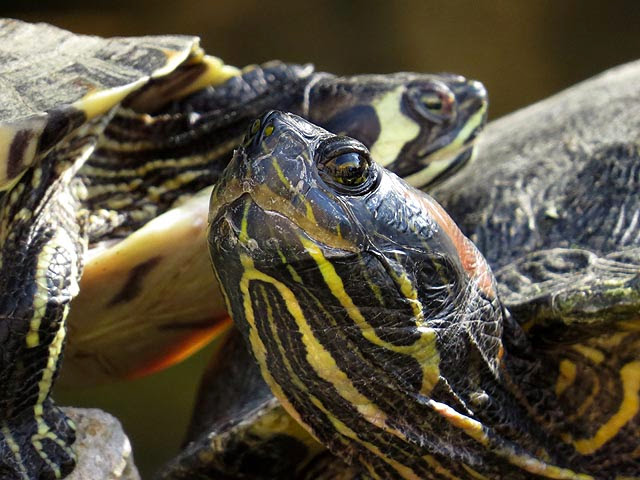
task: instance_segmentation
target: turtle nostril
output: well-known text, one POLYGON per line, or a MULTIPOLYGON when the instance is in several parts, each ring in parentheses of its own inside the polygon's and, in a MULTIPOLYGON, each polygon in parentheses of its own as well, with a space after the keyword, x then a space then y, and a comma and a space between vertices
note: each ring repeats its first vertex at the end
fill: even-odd
POLYGON ((254 120, 250 125, 247 132, 244 137, 242 144, 243 147, 249 147, 252 145, 258 145, 263 140, 273 134, 275 130, 275 125, 272 117, 276 116, 278 112, 273 110, 264 114, 260 117, 254 120))

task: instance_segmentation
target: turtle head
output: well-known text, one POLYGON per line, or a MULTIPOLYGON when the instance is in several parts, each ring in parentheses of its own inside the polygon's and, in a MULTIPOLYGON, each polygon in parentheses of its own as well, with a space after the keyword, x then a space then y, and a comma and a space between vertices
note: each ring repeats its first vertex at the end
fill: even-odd
POLYGON ((428 266, 433 269, 434 278, 416 278, 411 280, 413 288, 418 289, 421 283, 432 285, 446 284, 453 288, 466 288, 466 283, 473 283, 489 297, 494 296, 493 278, 488 265, 475 247, 460 231, 448 215, 430 196, 412 187, 392 173, 379 166, 366 146, 353 138, 333 134, 293 114, 271 111, 252 123, 241 146, 213 191, 209 219, 210 223, 209 242, 212 250, 224 250, 223 245, 234 244, 234 251, 244 252, 255 260, 279 258, 283 260, 282 269, 309 260, 309 249, 316 249, 332 260, 347 259, 365 271, 370 265, 358 264, 358 258, 369 256, 390 269, 388 277, 408 277, 428 266))
POLYGON ((331 134, 294 115, 272 111, 254 123, 212 195, 208 241, 214 269, 224 291, 232 317, 248 341, 267 382, 286 408, 334 451, 377 465, 386 463, 366 447, 400 437, 446 450, 448 433, 457 430, 429 403, 435 397, 464 409, 464 397, 487 376, 495 375, 501 352, 501 311, 496 299, 493 277, 483 258, 433 200, 376 164, 362 142, 331 134))
POLYGON ((455 172, 471 158, 475 139, 485 123, 488 103, 486 90, 480 82, 452 74, 424 74, 403 72, 383 75, 362 75, 343 77, 319 74, 307 87, 304 105, 306 118, 334 133, 359 138, 383 166, 406 179, 411 185, 421 188, 434 184, 455 172))

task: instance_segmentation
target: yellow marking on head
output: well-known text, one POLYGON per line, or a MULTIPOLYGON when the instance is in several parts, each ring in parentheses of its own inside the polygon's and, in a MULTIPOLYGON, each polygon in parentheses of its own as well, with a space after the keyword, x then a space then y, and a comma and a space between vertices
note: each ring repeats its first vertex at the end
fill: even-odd
POLYGON ((272 164, 277 175, 279 179, 286 188, 290 190, 293 190, 290 183, 288 179, 284 174, 284 173, 281 168, 276 157, 272 157, 272 164))
POLYGON ((577 369, 575 363, 567 359, 562 359, 559 364, 559 374, 556 382, 555 391, 556 396, 560 396, 566 389, 574 383, 576 376, 577 369))
MULTIPOLYGON (((317 340, 305 318, 297 299, 292 291, 284 284, 276 279, 261 272, 255 268, 250 257, 241 254, 240 258, 244 269, 244 273, 241 279, 240 288, 244 301, 244 312, 250 327, 249 336, 251 345, 264 377, 278 398, 285 403, 285 407, 290 413, 295 412, 280 387, 270 374, 266 360, 266 349, 258 334, 252 307, 249 287, 250 281, 260 281, 273 285, 284 301, 288 312, 296 321, 303 341, 307 348, 306 360, 320 378, 335 386, 337 392, 355 408, 368 421, 384 431, 389 431, 401 438, 405 438, 402 433, 390 428, 386 423, 386 415, 366 397, 359 392, 345 373, 337 365, 332 355, 317 340)), ((310 427, 306 428, 311 431, 310 427)))
POLYGON ((341 228, 340 224, 337 224, 336 227, 336 233, 337 237, 341 239, 343 238, 342 235, 341 228))
POLYGON ((601 363, 605 358, 603 352, 595 348, 581 344, 574 344, 571 348, 593 362, 596 365, 601 363))
MULTIPOLYGON (((371 289, 381 306, 385 306, 384 296, 383 298, 382 292, 380 288, 377 284, 373 282, 369 276, 368 272, 364 271, 365 276, 367 281, 367 286, 371 289)), ((361 263, 363 260, 362 255, 358 253, 358 259, 361 263)))
MULTIPOLYGON (((335 270, 332 263, 325 258, 320 248, 314 243, 300 235, 299 239, 304 247, 317 264, 325 282, 329 288, 333 296, 338 300, 349 316, 359 328, 364 338, 374 344, 395 352, 412 356, 421 365, 423 372, 422 384, 420 392, 424 395, 428 395, 439 379, 439 363, 440 359, 436 343, 436 335, 434 330, 425 326, 419 326, 418 330, 420 334, 419 340, 412 345, 406 346, 398 346, 385 341, 378 336, 374 329, 366 320, 345 289, 342 280, 335 270)), ((405 277, 406 282, 401 283, 402 292, 409 301, 413 300, 414 314, 418 315, 416 321, 422 320, 422 309, 414 289, 405 277)))
POLYGON ((458 476, 454 475, 439 462, 437 460, 434 456, 430 455, 426 455, 421 458, 426 461, 428 465, 432 468, 433 472, 443 477, 447 478, 451 480, 460 480, 458 476))
POLYGON ((298 190, 294 189, 282 170, 276 158, 272 156, 272 163, 278 177, 285 187, 289 190, 293 192, 301 199, 305 206, 306 212, 306 217, 312 222, 317 223, 312 207, 309 201, 298 190))
MULTIPOLYGON (((421 188, 430 183, 435 178, 447 169, 458 154, 462 153, 462 151, 457 152, 452 151, 449 157, 445 157, 440 159, 435 158, 428 162, 424 168, 410 175, 403 177, 403 180, 409 184, 417 188, 421 188)), ((475 159, 477 155, 477 151, 474 147, 472 151, 467 163, 472 163, 475 159)))
POLYGON ((421 303, 418 298, 417 292, 413 284, 409 279, 405 271, 402 271, 400 275, 397 275, 395 271, 390 272, 393 276, 395 282, 400 288, 401 292, 410 304, 413 312, 416 323, 420 324, 424 319, 424 314, 421 303))
POLYGON ((373 101, 371 105, 375 110, 381 125, 380 135, 370 149, 372 157, 382 166, 386 166, 396 159, 404 145, 417 137, 421 129, 416 122, 401 112, 400 106, 402 101, 402 96, 405 90, 405 86, 400 86, 395 89, 387 92, 379 98, 373 101))
POLYGON ((472 477, 478 480, 492 480, 487 477, 481 474, 473 469, 467 465, 463 463, 461 465, 463 469, 469 473, 471 477, 472 477))
POLYGON ((280 259, 285 266, 286 266, 287 270, 295 281, 298 283, 302 284, 302 279, 297 272, 288 262, 285 256, 281 250, 277 248, 277 252, 280 259))
POLYGON ((246 202, 243 212, 243 216, 241 222, 241 229, 238 238, 239 242, 245 244, 249 241, 248 230, 248 214, 251 204, 248 202, 246 202))
MULTIPOLYGON (((256 270, 251 259, 245 255, 240 256, 241 263, 245 271, 240 282, 239 286, 243 299, 243 308, 246 319, 250 327, 249 332, 249 339, 253 353, 259 365, 263 378, 270 387, 273 393, 279 400, 283 406, 292 417, 308 431, 313 435, 311 427, 303 421, 299 414, 291 404, 280 386, 272 376, 266 361, 266 349, 257 331, 254 314, 249 291, 249 284, 252 279, 259 278, 264 274, 256 270)), ((276 281, 270 277, 264 275, 267 279, 266 281, 271 283, 276 281)), ((216 271, 216 275, 219 280, 219 276, 216 271)))
POLYGON ((607 422, 601 426, 592 438, 576 440, 573 443, 577 451, 584 455, 588 455, 595 452, 614 437, 623 427, 637 415, 640 410, 640 361, 634 361, 626 364, 620 370, 620 378, 622 383, 623 393, 623 399, 617 412, 609 418, 607 422))
MULTIPOLYGON (((483 118, 488 107, 484 106, 469 118, 464 127, 459 131, 454 140, 441 149, 437 150, 424 159, 426 163, 425 167, 421 170, 404 178, 406 182, 417 187, 421 187, 446 170, 457 155, 461 153, 463 147, 468 148, 470 145, 465 146, 465 142, 472 132, 483 123, 483 118)), ((475 148, 469 161, 473 161, 475 157, 475 148)))

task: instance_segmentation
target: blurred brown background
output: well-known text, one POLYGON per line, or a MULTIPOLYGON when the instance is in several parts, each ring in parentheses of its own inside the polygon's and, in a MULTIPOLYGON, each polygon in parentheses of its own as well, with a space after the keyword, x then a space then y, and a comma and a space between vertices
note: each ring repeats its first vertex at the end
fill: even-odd
MULTIPOLYGON (((495 118, 549 95, 612 66, 640 57, 640 4, 637 0, 601 2, 588 0, 481 0, 341 1, 337 0, 308 2, 291 0, 273 2, 254 0, 219 1, 183 0, 44 1, 28 0, 5 2, 0 0, 0 15, 32 21, 45 21, 77 32, 104 36, 179 33, 198 34, 206 50, 235 65, 256 63, 275 58, 296 62, 314 62, 318 69, 336 73, 408 71, 451 71, 481 80, 487 86, 491 100, 490 117, 495 118)), ((198 375, 208 355, 204 352, 182 365, 147 379, 89 390, 58 391, 59 403, 102 407, 121 418, 133 442, 135 456, 145 478, 177 449, 187 420, 198 375)))

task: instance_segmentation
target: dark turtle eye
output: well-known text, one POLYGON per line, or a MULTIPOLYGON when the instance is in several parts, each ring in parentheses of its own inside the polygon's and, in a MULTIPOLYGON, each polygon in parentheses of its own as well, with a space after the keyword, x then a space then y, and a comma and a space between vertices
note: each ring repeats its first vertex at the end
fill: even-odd
POLYGON ((409 89, 406 94, 406 99, 410 109, 414 111, 422 117, 428 119, 437 123, 441 123, 448 120, 453 120, 456 114, 455 109, 455 95, 447 86, 433 83, 427 87, 414 87, 409 89))
POLYGON ((319 149, 319 156, 317 165, 319 174, 323 181, 334 188, 344 193, 355 194, 365 193, 374 183, 376 172, 375 164, 372 160, 367 149, 360 143, 346 137, 337 137, 327 142, 319 149))
POLYGON ((368 161, 361 153, 352 152, 350 153, 344 153, 330 159, 322 165, 321 172, 330 176, 333 181, 342 185, 351 186, 357 186, 362 184, 366 181, 370 166, 368 161))
POLYGON ((431 92, 421 96, 420 100, 423 106, 429 111, 435 114, 441 114, 444 108, 444 104, 443 100, 440 95, 435 92, 431 92))

